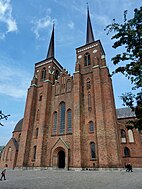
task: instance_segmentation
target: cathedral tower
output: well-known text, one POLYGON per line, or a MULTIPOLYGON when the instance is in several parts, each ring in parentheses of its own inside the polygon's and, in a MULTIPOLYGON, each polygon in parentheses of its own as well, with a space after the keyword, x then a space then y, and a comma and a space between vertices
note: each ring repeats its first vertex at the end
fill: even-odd
POLYGON ((86 44, 76 49, 76 67, 74 77, 74 83, 76 88, 74 96, 75 96, 74 100, 76 100, 76 105, 78 109, 77 113, 78 117, 75 124, 76 126, 76 132, 80 132, 80 146, 81 151, 82 167, 112 167, 119 167, 120 164, 119 159, 119 153, 117 133, 116 118, 114 99, 111 79, 109 76, 109 72, 107 66, 106 67, 105 54, 101 43, 98 39, 95 42, 91 22, 89 12, 89 8, 87 11, 87 25, 86 44), (79 127, 78 129, 77 124, 79 127))
POLYGON ((48 124, 50 121, 51 113, 50 108, 51 110, 51 101, 52 87, 55 83, 63 69, 59 62, 55 59, 54 54, 54 24, 53 27, 50 41, 46 59, 42 61, 35 64, 35 71, 33 79, 31 82, 31 86, 28 90, 26 105, 25 110, 23 123, 21 139, 20 143, 20 147, 18 156, 17 167, 21 167, 34 166, 42 167, 45 166, 45 161, 44 156, 47 152, 47 142, 49 126, 48 124))

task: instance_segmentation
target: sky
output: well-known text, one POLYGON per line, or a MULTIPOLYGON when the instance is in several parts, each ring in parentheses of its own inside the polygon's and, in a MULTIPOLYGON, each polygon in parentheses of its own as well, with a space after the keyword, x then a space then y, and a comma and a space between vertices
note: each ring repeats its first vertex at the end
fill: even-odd
MULTIPOLYGON (((55 23, 55 57, 66 70, 73 75, 75 67, 76 59, 75 49, 85 44, 86 36, 86 19, 87 8, 86 1, 89 5, 90 14, 95 40, 101 40, 103 46, 106 54, 106 59, 108 67, 111 73, 115 68, 112 63, 111 58, 117 54, 122 49, 116 50, 112 49, 113 42, 111 39, 111 35, 106 35, 105 27, 115 18, 117 22, 122 23, 123 21, 123 14, 125 10, 128 10, 128 18, 133 18, 133 9, 138 8, 142 5, 141 0, 83 0, 23 0, 0 0, 0 109, 5 115, 10 114, 11 116, 6 120, 1 121, 4 125, 4 127, 0 127, 0 145, 5 145, 12 136, 12 132, 17 122, 22 118, 23 118, 25 106, 27 91, 30 86, 30 83, 33 77, 35 63, 45 59, 46 57, 51 34, 53 23, 55 23)), ((132 84, 123 76, 120 74, 112 77, 116 108, 120 108, 123 107, 120 97, 122 93, 129 92, 132 84)))

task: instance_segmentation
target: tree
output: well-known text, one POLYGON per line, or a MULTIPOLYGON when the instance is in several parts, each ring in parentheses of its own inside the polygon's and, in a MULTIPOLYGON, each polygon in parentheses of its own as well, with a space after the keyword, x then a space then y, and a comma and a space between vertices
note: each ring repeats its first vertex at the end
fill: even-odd
POLYGON ((132 86, 132 92, 127 93, 123 94, 122 95, 121 97, 125 105, 131 108, 135 113, 137 119, 133 121, 128 121, 128 126, 131 127, 137 128, 142 131, 142 7, 138 8, 140 9, 135 9, 134 12, 134 16, 133 18, 128 20, 127 17, 127 11, 128 10, 124 11, 124 22, 123 24, 117 23, 114 18, 112 24, 108 25, 105 29, 107 32, 107 34, 114 32, 114 35, 110 38, 115 41, 112 47, 115 49, 120 48, 118 47, 123 47, 124 51, 120 54, 118 54, 114 57, 112 59, 114 65, 117 65, 117 67, 112 73, 112 75, 117 73, 121 73, 130 80, 133 85, 132 86))
MULTIPOLYGON (((7 115, 3 114, 1 110, 0 111, 0 120, 4 119, 7 120, 10 115, 7 115)), ((0 126, 5 126, 1 123, 0 121, 0 126)))

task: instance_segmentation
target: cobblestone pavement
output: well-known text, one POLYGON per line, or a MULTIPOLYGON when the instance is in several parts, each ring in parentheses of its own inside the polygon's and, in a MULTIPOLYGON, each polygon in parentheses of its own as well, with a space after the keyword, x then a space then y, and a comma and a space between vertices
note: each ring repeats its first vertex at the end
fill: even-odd
POLYGON ((142 170, 134 170, 134 172, 130 173, 123 171, 125 170, 119 171, 76 171, 54 170, 36 170, 38 171, 32 170, 7 170, 7 180, 3 181, 0 181, 0 189, 142 189, 142 170))

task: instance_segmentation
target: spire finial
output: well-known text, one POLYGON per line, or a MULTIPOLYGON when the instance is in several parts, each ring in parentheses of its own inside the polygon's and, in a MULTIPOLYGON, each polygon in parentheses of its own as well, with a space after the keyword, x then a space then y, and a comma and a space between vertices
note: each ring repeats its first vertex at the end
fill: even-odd
POLYGON ((54 26, 55 24, 53 20, 53 26, 52 33, 49 46, 47 56, 46 58, 50 58, 53 57, 54 59, 54 26))
POLYGON ((94 41, 94 37, 91 23, 89 11, 89 6, 87 1, 87 27, 86 40, 86 44, 90 43, 94 41))
POLYGON ((86 6, 87 4, 87 10, 89 10, 89 3, 87 1, 86 6))

